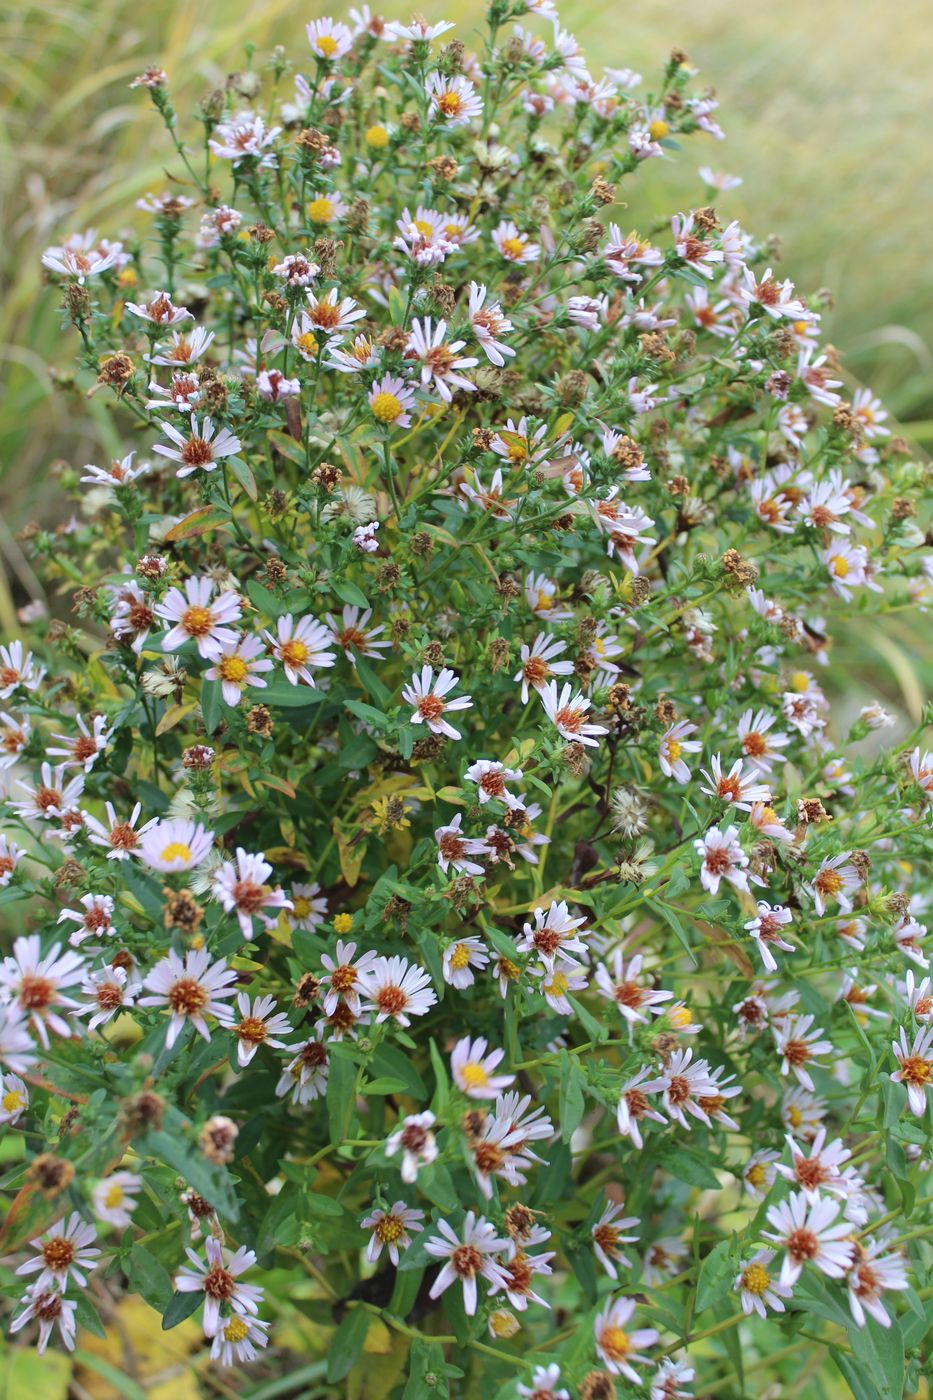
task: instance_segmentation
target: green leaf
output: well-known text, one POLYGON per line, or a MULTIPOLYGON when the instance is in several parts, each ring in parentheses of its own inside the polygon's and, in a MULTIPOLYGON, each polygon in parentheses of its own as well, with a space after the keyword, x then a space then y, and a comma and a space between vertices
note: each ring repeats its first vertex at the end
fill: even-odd
POLYGON ((354 1107, 354 1088, 358 1068, 354 1062, 345 1056, 331 1054, 326 1097, 331 1144, 340 1144, 347 1135, 354 1107))
POLYGON ((272 681, 261 693, 262 703, 275 708, 303 708, 321 703, 326 697, 323 691, 303 684, 293 685, 285 679, 272 681))
POLYGON ((226 460, 234 476, 249 498, 255 502, 258 498, 258 490, 253 473, 246 463, 234 455, 226 460))
POLYGON ((196 1292, 175 1292, 172 1297, 162 1316, 162 1330, 170 1330, 185 1320, 195 1312, 203 1300, 203 1294, 196 1292))
POLYGON ((355 1307, 346 1313, 331 1341, 327 1371, 327 1381, 332 1383, 342 1380, 350 1371, 362 1352, 370 1322, 370 1315, 363 1307, 355 1307))
POLYGON ((71 1295, 76 1304, 75 1319, 79 1327, 83 1328, 98 1338, 105 1338, 106 1333, 96 1309, 91 1303, 85 1291, 71 1295))
POLYGON ((698 1277, 696 1290, 695 1313, 698 1314, 714 1304, 725 1295, 731 1286, 736 1269, 733 1241, 722 1241, 703 1258, 698 1277))
POLYGON ((239 1210, 236 1196, 230 1176, 225 1167, 211 1164, 186 1141, 175 1137, 167 1130, 149 1131, 143 1142, 143 1153, 159 1159, 179 1174, 195 1192, 209 1202, 219 1214, 232 1221, 238 1218, 239 1210))
POLYGON ((213 681, 201 680, 200 703, 205 729, 208 735, 212 735, 216 730, 220 720, 221 706, 223 702, 221 685, 219 681, 213 681))
POLYGON ((357 606, 364 609, 369 607, 369 602, 365 594, 353 583, 345 579, 341 580, 333 579, 331 585, 333 591, 344 603, 357 606))
POLYGON ((159 1260, 141 1245, 134 1245, 123 1267, 131 1286, 157 1311, 161 1313, 168 1307, 173 1295, 173 1287, 172 1280, 168 1272, 159 1260))
POLYGON ((560 1084, 559 1105, 561 1136, 564 1142, 569 1143, 573 1134, 579 1126, 585 1110, 584 1084, 585 1078, 577 1062, 564 1049, 560 1056, 560 1084))
POLYGON ((389 723, 386 717, 380 710, 364 702, 351 700, 344 702, 344 708, 370 725, 379 729, 385 729, 389 723))

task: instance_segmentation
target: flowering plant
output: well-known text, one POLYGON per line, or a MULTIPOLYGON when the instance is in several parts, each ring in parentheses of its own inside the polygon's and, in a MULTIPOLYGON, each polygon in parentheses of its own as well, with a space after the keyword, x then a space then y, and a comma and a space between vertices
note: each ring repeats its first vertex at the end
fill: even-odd
MULTIPOLYGON (((753 236, 706 204, 630 233, 641 166, 723 133, 686 57, 675 52, 653 86, 626 69, 595 78, 548 0, 492 0, 487 40, 472 54, 439 23, 388 23, 363 9, 311 23, 294 72, 284 52, 231 77, 182 128, 160 69, 140 75, 174 149, 170 187, 139 202, 153 224, 145 240, 75 234, 43 256, 83 347, 79 378, 112 407, 113 460, 61 473, 80 510, 59 532, 31 531, 33 555, 74 599, 77 622, 35 622, 35 640, 2 647, 4 823, 0 901, 23 926, 0 970, 0 1117, 9 1140, 4 1252, 16 1259, 11 1328, 73 1348, 77 1326, 99 1331, 128 1292, 140 1295, 171 1329, 196 1313, 226 1395, 278 1374, 304 1394, 393 1397, 733 1396, 835 1367, 858 1400, 915 1385, 933 1322, 928 1220, 933 1008, 922 920, 933 765, 921 732, 875 703, 851 712, 829 645, 846 620, 930 604, 933 559, 914 520, 926 475, 868 390, 849 391, 832 348, 820 349, 820 300, 800 297, 753 236), (318 1355, 293 1362, 276 1326, 293 1313, 315 1327, 318 1355)), ((739 182, 702 166, 703 199, 739 182)))

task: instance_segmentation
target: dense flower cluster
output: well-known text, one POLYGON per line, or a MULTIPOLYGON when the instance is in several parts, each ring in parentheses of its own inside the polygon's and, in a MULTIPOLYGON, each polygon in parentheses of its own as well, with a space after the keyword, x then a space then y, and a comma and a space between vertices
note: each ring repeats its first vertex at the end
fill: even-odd
POLYGON ((675 53, 654 86, 627 69, 595 76, 549 0, 492 0, 488 41, 472 53, 438 22, 387 23, 367 8, 308 24, 305 50, 235 74, 199 108, 202 144, 182 135, 163 71, 140 76, 172 140, 171 186, 139 201, 151 228, 141 240, 74 233, 42 257, 84 346, 78 380, 111 403, 114 460, 63 470, 75 513, 54 535, 36 528, 30 546, 49 579, 77 591, 72 622, 29 617, 33 637, 0 649, 3 787, 0 899, 20 929, 0 970, 0 1123, 21 1142, 2 1241, 25 1286, 11 1326, 71 1348, 103 1297, 139 1292, 172 1326, 197 1310, 215 1364, 287 1370, 271 1325, 287 1305, 334 1327, 325 1379, 340 1395, 377 1318, 399 1338, 398 1369, 352 1394, 600 1399, 744 1394, 743 1367, 758 1369, 754 1391, 830 1354, 856 1395, 900 1394, 933 1323, 927 1244, 933 1007, 924 921, 933 761, 921 731, 874 703, 856 713, 831 656, 834 629, 933 599, 933 555, 915 521, 925 476, 869 391, 848 389, 833 348, 820 346, 820 308, 775 269, 773 250, 709 205, 740 181, 702 166, 695 207, 659 225, 638 206, 638 169, 724 135, 686 57, 675 53))

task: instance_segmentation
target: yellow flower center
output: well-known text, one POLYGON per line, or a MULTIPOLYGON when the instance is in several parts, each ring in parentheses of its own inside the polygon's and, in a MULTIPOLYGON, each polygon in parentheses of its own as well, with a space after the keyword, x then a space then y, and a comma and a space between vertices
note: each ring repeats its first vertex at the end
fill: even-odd
POLYGON ((23 1093, 14 1089, 10 1089, 5 1092, 2 1098, 2 1106, 4 1111, 11 1114, 21 1111, 25 1106, 25 1097, 23 1093))
POLYGON ((457 944, 454 949, 450 959, 450 966, 456 970, 461 970, 465 968, 469 965, 469 949, 463 944, 457 944))
POLYGON ((311 903, 305 896, 296 896, 293 900, 293 914, 296 919, 305 919, 311 912, 311 903))
POLYGON ((338 48, 337 42, 331 35, 325 34, 319 36, 316 41, 314 46, 317 52, 323 57, 327 59, 332 59, 338 48))
POLYGON ((761 1264, 753 1263, 743 1271, 741 1282, 743 1289, 759 1297, 766 1292, 770 1285, 770 1275, 761 1264))
POLYGON ((796 1128, 800 1126, 803 1120, 802 1114, 798 1108, 792 1105, 787 1112, 787 1117, 789 1122, 792 1127, 796 1128))
POLYGON ((658 119, 650 123, 649 128, 649 133, 653 141, 658 141, 662 140, 669 134, 670 128, 668 123, 662 119, 658 119))
POLYGON ((193 859, 193 853, 189 846, 182 842, 174 842, 168 844, 163 850, 161 854, 161 859, 167 863, 176 861, 189 862, 193 859))
POLYGON ((331 222, 335 218, 336 208, 334 201, 325 196, 319 196, 308 205, 308 215, 311 222, 322 224, 331 222))
POLYGON ((610 1325, 603 1328, 599 1336, 599 1344, 605 1355, 612 1361, 619 1361, 624 1359, 628 1354, 631 1348, 627 1333, 620 1327, 610 1325))
POLYGON ((692 1024, 692 1014, 689 1008, 685 1006, 672 1008, 670 1015, 672 1025, 678 1028, 682 1028, 692 1024))
POLYGON ((221 658, 218 667, 219 673, 222 680, 237 683, 241 682, 248 676, 248 665, 238 654, 221 658))
POLYGON ((109 1187, 104 1197, 104 1204, 107 1209, 114 1209, 121 1205, 125 1198, 125 1194, 121 1186, 116 1183, 112 1183, 109 1187))
POLYGON ((404 1231, 402 1223, 398 1217, 393 1215, 388 1215, 378 1222, 375 1228, 375 1232, 380 1241, 384 1243, 394 1243, 400 1239, 404 1231))
POLYGON ((394 422, 404 411, 398 398, 391 393, 383 391, 376 395, 371 404, 371 409, 374 417, 380 422, 388 424, 394 422))
POLYGON ((377 124, 368 128, 365 134, 366 143, 375 149, 383 149, 388 145, 389 139, 389 134, 386 128, 377 124))
POLYGON ((248 1325, 240 1316, 233 1316, 225 1323, 224 1330, 224 1335, 226 1340, 235 1344, 244 1341, 248 1335, 248 1325))
POLYGON ((560 971, 555 971, 549 981, 545 983, 545 992, 553 996, 562 996, 568 991, 568 981, 566 975, 560 971))
POLYGON ((334 930, 339 934, 343 934, 350 931, 353 923, 353 916, 344 912, 335 916, 334 921, 334 930))
POLYGON ((525 246, 524 241, 518 237, 511 237, 503 240, 501 247, 502 252, 507 258, 518 259, 523 255, 525 246))
POLYGON ((305 332, 298 337, 296 341, 297 348, 303 353, 309 355, 313 355, 317 353, 318 349, 318 342, 316 337, 310 332, 305 332))
POLYGON ((478 1088, 483 1087, 489 1082, 489 1076, 482 1064, 475 1062, 469 1062, 461 1068, 461 1076, 463 1081, 468 1088, 478 1088))
POLYGON ((806 672, 798 671, 791 676, 791 685, 793 689, 799 693, 805 692, 809 686, 810 678, 806 672))
POLYGON ((187 608, 181 618, 182 625, 189 636, 197 638, 206 635, 211 631, 214 620, 210 608, 194 605, 187 608))
POLYGON ((836 555, 832 561, 831 568, 834 575, 839 578, 843 578, 847 576, 850 570, 849 561, 842 555, 836 555))
POLYGON ((679 759, 682 751, 682 745, 677 739, 667 739, 666 746, 667 756, 669 763, 673 764, 679 759))
POLYGON ((309 655, 307 646, 301 640, 293 639, 282 644, 280 648, 280 656, 283 663, 296 669, 305 663, 309 655))
POLYGON ((449 91, 442 94, 438 99, 438 108, 448 117, 454 116, 461 110, 462 104, 462 100, 459 94, 453 91, 449 91))
POLYGON ((746 1173, 746 1179, 749 1184, 757 1188, 765 1185, 766 1175, 764 1163, 760 1162, 756 1162, 749 1167, 746 1173))

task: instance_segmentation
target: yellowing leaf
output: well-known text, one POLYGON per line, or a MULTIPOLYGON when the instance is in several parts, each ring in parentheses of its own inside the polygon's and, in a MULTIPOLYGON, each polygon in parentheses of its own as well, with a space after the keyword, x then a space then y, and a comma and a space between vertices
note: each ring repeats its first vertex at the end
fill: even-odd
POLYGON ((171 730, 190 714, 196 707, 194 703, 176 704, 169 707, 161 717, 156 727, 156 735, 161 735, 171 730))
POLYGON ((174 542, 205 534, 228 522, 229 514, 224 510, 208 505, 199 508, 178 522, 167 531, 164 537, 167 542, 174 542))
POLYGON ((367 845, 365 836, 361 837, 356 833, 348 835, 341 831, 335 822, 333 830, 337 845, 341 874, 348 886, 352 888, 358 883, 367 845))

